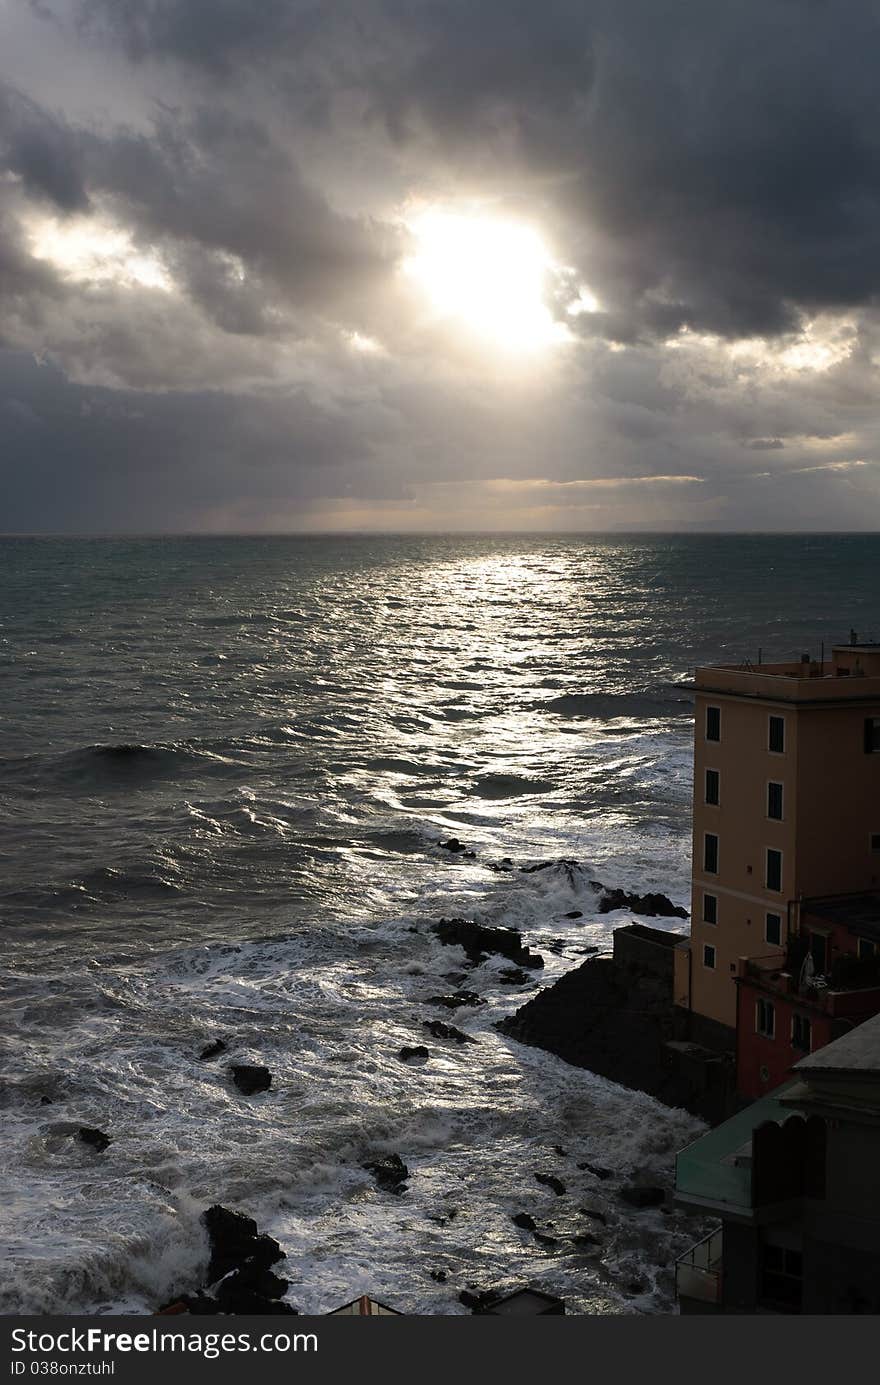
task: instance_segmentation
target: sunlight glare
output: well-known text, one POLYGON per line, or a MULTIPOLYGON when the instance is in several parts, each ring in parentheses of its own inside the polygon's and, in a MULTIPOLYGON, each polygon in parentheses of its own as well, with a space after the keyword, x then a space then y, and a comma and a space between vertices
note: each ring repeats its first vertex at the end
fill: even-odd
POLYGON ((48 261, 65 277, 80 283, 115 283, 169 291, 173 285, 165 267, 155 255, 141 253, 125 230, 93 218, 82 217, 63 222, 54 217, 41 217, 33 220, 28 228, 31 252, 34 258, 48 261))
POLYGON ((416 252, 404 262, 404 272, 417 281, 441 316, 457 319, 477 334, 510 351, 534 351, 571 338, 566 326, 556 320, 544 300, 548 279, 556 268, 540 236, 531 227, 478 214, 465 214, 430 208, 406 223, 416 242, 416 252))

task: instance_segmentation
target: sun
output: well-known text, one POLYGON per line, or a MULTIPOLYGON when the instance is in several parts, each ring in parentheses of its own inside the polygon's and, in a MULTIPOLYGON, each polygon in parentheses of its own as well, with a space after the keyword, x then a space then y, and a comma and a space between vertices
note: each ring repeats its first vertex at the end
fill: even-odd
POLYGON ((482 215, 433 208, 421 212, 404 223, 415 241, 415 250, 403 263, 404 272, 422 288, 438 315, 458 321, 473 333, 511 352, 534 352, 570 338, 569 329, 555 318, 544 300, 553 275, 559 272, 538 232, 526 225, 482 215))

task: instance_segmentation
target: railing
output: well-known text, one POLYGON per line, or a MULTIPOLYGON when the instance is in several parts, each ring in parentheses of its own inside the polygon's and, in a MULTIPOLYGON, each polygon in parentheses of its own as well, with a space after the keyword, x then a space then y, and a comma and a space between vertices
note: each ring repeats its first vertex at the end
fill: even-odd
POLYGON ((676 1283, 676 1296, 679 1300, 683 1297, 720 1304, 723 1256, 723 1232, 719 1228, 699 1242, 676 1261, 675 1273, 676 1283))
POLYGON ((777 995, 796 997, 802 1002, 833 1015, 863 1009, 872 1013, 872 992, 880 990, 880 958, 862 959, 852 954, 842 954, 835 959, 829 971, 823 974, 815 973, 808 978, 800 979, 803 959, 790 945, 788 959, 780 954, 746 959, 745 976, 777 995))

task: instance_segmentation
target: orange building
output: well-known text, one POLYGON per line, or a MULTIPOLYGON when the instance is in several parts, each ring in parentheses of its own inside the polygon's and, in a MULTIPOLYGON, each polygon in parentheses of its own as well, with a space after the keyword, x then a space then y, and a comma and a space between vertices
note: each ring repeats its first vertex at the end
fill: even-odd
POLYGON ((741 958, 785 958, 788 939, 800 931, 800 903, 804 898, 874 891, 880 886, 880 644, 852 644, 833 647, 830 659, 704 667, 696 669, 691 940, 675 955, 675 1005, 688 1012, 687 1033, 696 1041, 733 1050, 737 1017, 737 981, 741 958))

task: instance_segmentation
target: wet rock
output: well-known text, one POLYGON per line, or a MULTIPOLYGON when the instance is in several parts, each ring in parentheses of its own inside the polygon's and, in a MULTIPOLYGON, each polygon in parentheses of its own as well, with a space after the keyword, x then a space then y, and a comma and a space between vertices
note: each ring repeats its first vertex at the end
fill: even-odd
POLYGON ((548 1248, 554 1247, 558 1245, 558 1238, 538 1232, 534 1232, 534 1240, 541 1245, 548 1248))
POLYGON ((498 974, 498 979, 501 984, 510 985, 523 985, 533 980, 528 972, 520 968, 507 968, 502 970, 498 974))
POLYGON ((222 1039, 217 1039, 206 1045, 199 1055, 199 1061, 207 1061, 212 1059, 227 1051, 227 1045, 222 1039))
POLYGON ((521 873, 532 874, 555 868, 559 869, 564 873, 573 876, 578 869, 578 863, 572 859, 560 858, 556 860, 540 862, 529 866, 520 867, 521 873))
POLYGON ((582 911, 578 910, 573 910, 564 914, 563 917, 567 919, 575 919, 583 917, 582 911))
POLYGON ((557 1154, 560 1157, 567 1157, 567 1152, 561 1145, 557 1145, 552 1146, 553 1152, 557 1154))
POLYGON ((430 1059, 430 1053, 427 1047, 420 1045, 415 1046, 404 1046, 399 1050, 398 1057, 401 1061, 408 1062, 415 1060, 421 1061, 430 1059))
POLYGON ((646 1281, 641 1279, 634 1279, 626 1285, 626 1292, 631 1295, 635 1296, 639 1296, 645 1293, 649 1287, 646 1281))
POLYGON ((603 1181, 613 1177, 613 1170, 588 1162, 582 1162, 577 1165, 578 1169, 587 1171, 591 1173, 596 1177, 603 1181))
POLYGON ((77 1132, 77 1138, 83 1143, 98 1152, 103 1152, 112 1141, 110 1136, 98 1129, 89 1127, 80 1127, 77 1132))
POLYGON ((406 1181, 409 1175, 408 1167, 397 1154, 389 1154, 379 1159, 363 1163, 363 1167, 372 1174, 377 1184, 382 1190, 401 1195, 406 1189, 406 1181))
POLYGON ((224 1312, 237 1314, 264 1313, 267 1301, 282 1299, 290 1284, 256 1261, 250 1259, 219 1282, 214 1293, 224 1312))
POLYGON ((589 1249, 602 1246, 603 1242, 602 1239, 590 1233, 578 1233, 571 1238, 572 1244, 579 1248, 589 1249))
POLYGON ((651 1185, 631 1184, 621 1188, 618 1192, 620 1199, 632 1206, 639 1208, 651 1208, 661 1206, 666 1200, 666 1191, 661 1187, 651 1185))
POLYGON ((527 1213, 521 1212, 513 1215, 512 1220, 514 1224, 524 1230, 533 1231, 537 1230, 537 1222, 527 1213))
POLYGON ((268 1068, 262 1065, 240 1064, 233 1064, 229 1069, 234 1083, 239 1090, 247 1095, 254 1094, 269 1089, 272 1081, 272 1076, 268 1068))
POLYGON ((461 990, 449 996, 434 996, 429 998, 427 1003, 451 1009, 462 1007, 475 1007, 485 1005, 486 1001, 476 993, 468 990, 461 990))
POLYGON ((446 841, 442 841, 438 842, 438 846, 454 854, 461 855, 463 859, 476 859, 476 853, 472 851, 467 850, 458 838, 452 837, 446 841))
POLYGON ((444 1270, 435 1270, 430 1272, 430 1276, 435 1282, 444 1283, 447 1281, 447 1272, 444 1270))
POLYGON ((517 930, 485 926, 464 918, 443 919, 433 928, 443 945, 460 945, 470 960, 476 964, 483 961, 490 954, 502 955, 519 966, 534 970, 543 968, 543 958, 523 945, 521 935, 517 930))
POLYGON ((591 881, 591 885, 602 892, 597 911, 602 914, 621 909, 627 909, 642 916, 653 917, 668 917, 689 918, 688 910, 674 904, 668 897, 661 893, 649 893, 642 895, 627 892, 621 889, 610 889, 599 882, 591 881))
POLYGON ((558 1196, 564 1195, 567 1189, 562 1181, 552 1175, 540 1172, 534 1172, 535 1180, 548 1187, 558 1196))
POLYGON ((607 1217, 600 1211, 586 1207, 581 1207, 576 1210, 581 1214, 587 1216, 603 1224, 607 1224, 607 1217))
POLYGON ((201 1219, 208 1235, 211 1257, 207 1273, 207 1283, 212 1284, 230 1272, 248 1263, 257 1267, 266 1268, 286 1257, 278 1242, 267 1235, 258 1233, 257 1223, 250 1217, 216 1204, 204 1211, 201 1219))
POLYGON ((422 1025, 435 1037, 450 1040, 462 1045, 477 1043, 475 1039, 455 1027, 439 1021, 424 1021, 422 1025))
POLYGON ((39 1103, 42 1106, 49 1105, 53 1104, 52 1099, 45 1095, 41 1095, 39 1103))

